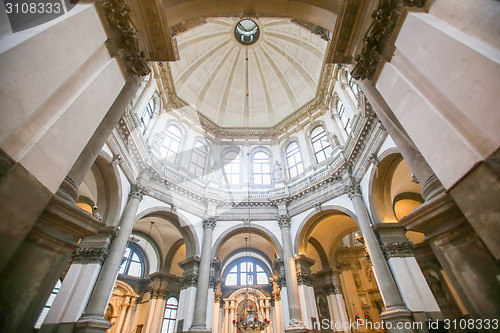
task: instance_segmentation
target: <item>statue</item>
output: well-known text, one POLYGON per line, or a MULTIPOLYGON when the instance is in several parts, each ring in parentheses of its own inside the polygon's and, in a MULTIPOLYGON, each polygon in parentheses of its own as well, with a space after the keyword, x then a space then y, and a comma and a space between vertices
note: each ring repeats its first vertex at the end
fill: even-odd
POLYGON ((340 142, 337 136, 337 135, 334 134, 330 132, 328 132, 327 137, 329 142, 332 147, 339 146, 340 146, 340 142))
POLYGON ((281 165, 277 160, 274 167, 274 169, 273 176, 274 180, 282 180, 283 176, 281 165))

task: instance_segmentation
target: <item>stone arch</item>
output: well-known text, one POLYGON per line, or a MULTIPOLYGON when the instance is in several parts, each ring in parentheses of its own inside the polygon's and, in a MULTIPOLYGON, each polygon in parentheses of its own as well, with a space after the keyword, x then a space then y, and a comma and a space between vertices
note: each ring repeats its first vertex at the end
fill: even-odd
POLYGON ((236 1, 230 2, 219 0, 214 1, 200 0, 193 1, 164 1, 164 6, 167 20, 172 27, 181 23, 207 17, 228 16, 236 16, 249 15, 259 17, 287 17, 322 27, 333 32, 337 15, 340 9, 341 0, 330 1, 326 3, 309 0, 299 1, 290 1, 272 0, 245 2, 247 1, 236 1))
POLYGON ((250 226, 247 224, 242 223, 231 227, 224 231, 216 240, 213 246, 212 254, 212 258, 216 258, 222 246, 227 240, 236 235, 244 233, 250 233, 258 235, 262 237, 268 241, 273 247, 277 256, 282 258, 283 254, 283 251, 280 243, 274 234, 268 229, 259 225, 254 224, 250 226))
MULTIPOLYGON (((379 155, 378 159, 379 161, 376 167, 372 169, 369 178, 369 183, 368 190, 370 194, 369 197, 369 204, 372 215, 375 221, 382 222, 398 222, 394 207, 395 202, 392 197, 392 182, 394 176, 404 159, 397 148, 390 148, 379 155)), ((399 195, 399 198, 409 198, 413 196, 416 202, 422 203, 423 200, 420 193, 414 192, 405 192, 406 193, 401 192, 400 194, 406 194, 403 196, 399 195)))
POLYGON ((346 208, 341 206, 333 205, 325 205, 327 206, 322 206, 322 210, 320 212, 314 211, 308 214, 301 223, 298 228, 296 234, 294 242, 294 252, 298 254, 304 252, 307 246, 307 243, 310 235, 315 226, 319 224, 321 220, 328 216, 341 214, 342 215, 346 215, 350 217, 355 221, 356 225, 358 224, 357 217, 353 212, 346 208))
POLYGON ((100 151, 90 171, 96 179, 97 189, 97 200, 94 204, 99 207, 98 212, 102 219, 102 221, 108 225, 116 225, 119 220, 120 214, 120 206, 122 199, 122 188, 117 164, 113 165, 113 157, 104 151, 100 151))
POLYGON ((164 218, 174 225, 181 234, 184 241, 186 245, 186 257, 195 256, 200 253, 200 246, 198 241, 198 237, 196 236, 196 232, 189 220, 184 217, 180 214, 173 213, 172 208, 168 207, 156 206, 145 210, 136 215, 135 220, 138 221, 146 217, 157 217, 164 218))

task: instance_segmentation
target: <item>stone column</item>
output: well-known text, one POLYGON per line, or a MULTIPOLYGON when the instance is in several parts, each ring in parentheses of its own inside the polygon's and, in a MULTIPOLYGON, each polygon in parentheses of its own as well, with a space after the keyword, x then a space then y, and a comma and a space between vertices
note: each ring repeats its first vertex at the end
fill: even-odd
POLYGON ((157 283, 149 290, 150 296, 150 302, 152 302, 150 310, 150 320, 149 320, 146 328, 145 333, 153 333, 160 332, 162 325, 163 321, 163 317, 165 310, 166 301, 168 294, 167 290, 161 283, 157 283))
POLYGON ((128 201, 122 216, 120 223, 120 229, 117 235, 111 244, 108 255, 105 261, 95 286, 84 313, 77 323, 75 327, 76 332, 104 332, 110 327, 108 322, 103 318, 110 299, 128 241, 135 223, 135 218, 140 202, 148 192, 145 187, 139 184, 132 184, 128 201))
POLYGON ((142 81, 142 77, 133 76, 125 85, 113 103, 91 138, 66 177, 57 192, 58 195, 71 202, 75 202, 78 197, 78 189, 87 173, 90 169, 109 136, 135 95, 142 81))
POLYGON ((331 272, 331 284, 327 285, 326 288, 328 292, 328 297, 327 299, 329 304, 331 317, 335 332, 349 332, 348 326, 349 322, 344 300, 342 293, 342 286, 337 272, 331 272))
POLYGON ((422 186, 423 190, 422 194, 424 199, 428 200, 440 193, 444 191, 442 184, 437 178, 432 170, 395 116, 390 108, 378 90, 372 86, 371 81, 356 81, 372 107, 378 118, 398 148, 401 154, 407 163, 417 179, 422 186))
MULTIPOLYGON (((386 308, 385 312, 381 314, 381 318, 390 322, 407 322, 411 321, 411 314, 401 297, 400 293, 395 282, 375 234, 372 229, 371 223, 368 211, 362 198, 360 185, 354 179, 350 179, 350 182, 347 187, 347 193, 352 202, 358 219, 357 224, 364 238, 365 244, 371 259, 373 271, 377 281, 386 308)), ((394 329, 389 332, 412 332, 405 330, 396 330, 394 329)))
POLYGON ((301 323, 303 326, 298 289, 298 284, 296 270, 295 259, 293 255, 290 232, 290 226, 291 224, 289 215, 280 215, 278 218, 278 223, 281 230, 285 272, 286 286, 290 319, 290 323, 287 324, 286 332, 307 332, 305 328, 290 328, 290 324, 294 324, 294 327, 300 326, 301 323))
POLYGON ((196 299, 193 322, 189 332, 212 332, 206 327, 207 306, 209 283, 210 269, 212 246, 212 240, 213 230, 216 224, 216 218, 209 218, 203 221, 203 226, 204 232, 199 273, 198 277, 196 299))

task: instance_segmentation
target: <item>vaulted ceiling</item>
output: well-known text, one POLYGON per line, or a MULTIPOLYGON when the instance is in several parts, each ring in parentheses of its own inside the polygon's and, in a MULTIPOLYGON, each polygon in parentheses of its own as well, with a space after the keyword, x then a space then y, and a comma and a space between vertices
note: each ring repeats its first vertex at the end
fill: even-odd
POLYGON ((234 29, 240 18, 209 18, 205 24, 193 28, 177 36, 180 60, 171 64, 171 70, 177 95, 221 127, 268 127, 274 125, 309 102, 315 96, 325 53, 327 42, 307 29, 292 22, 288 19, 276 18, 265 18, 253 19, 260 27, 260 37, 256 43, 248 46, 240 44, 235 38, 234 29))

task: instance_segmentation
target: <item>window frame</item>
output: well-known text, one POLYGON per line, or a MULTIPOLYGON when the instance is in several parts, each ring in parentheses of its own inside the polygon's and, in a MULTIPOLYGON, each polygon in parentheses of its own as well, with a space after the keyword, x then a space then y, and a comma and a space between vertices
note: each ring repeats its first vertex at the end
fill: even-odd
POLYGON ((181 149, 183 132, 181 128, 176 124, 169 124, 165 130, 164 133, 165 136, 159 148, 158 147, 160 154, 161 158, 174 164, 177 160, 177 157, 181 149), (177 128, 179 135, 169 130, 172 128, 177 128), (177 142, 177 150, 172 148, 172 143, 177 142), (173 156, 173 160, 169 160, 169 156, 173 156), (166 144, 168 139, 168 145, 166 144), (164 150, 167 153, 163 153, 164 150))
POLYGON ((148 268, 148 264, 146 255, 143 249, 138 245, 134 243, 129 243, 124 253, 122 258, 122 262, 119 268, 119 274, 127 276, 139 278, 143 279, 146 274, 148 268), (131 262, 136 262, 131 260, 135 253, 139 259, 139 262, 141 266, 141 271, 139 276, 133 275, 128 274, 130 270, 131 262), (126 255, 125 257, 127 249, 130 249, 130 252, 127 258, 126 255), (125 266, 122 273, 120 272, 122 267, 125 263, 125 266))
POLYGON ((270 154, 266 150, 258 149, 252 155, 252 171, 251 169, 252 175, 252 185, 263 187, 267 187, 272 185, 273 178, 271 168, 271 158, 270 154), (257 154, 262 154, 266 155, 266 159, 256 158, 257 154), (267 166, 267 172, 264 171, 266 164, 267 166), (263 181, 266 178, 268 178, 268 182, 263 181), (261 182, 255 182, 258 178, 261 182))
POLYGON ((328 134, 325 129, 323 125, 318 125, 311 130, 310 135, 311 144, 314 155, 315 155, 316 163, 321 163, 329 159, 332 149, 330 142, 328 140, 328 134), (322 129, 316 134, 312 134, 319 129, 322 129), (320 147, 316 144, 317 142, 320 146, 320 147), (320 155, 322 159, 320 161, 320 155))
POLYGON ((139 119, 139 124, 142 129, 142 133, 144 136, 146 132, 148 127, 151 122, 152 118, 153 119, 156 106, 156 102, 154 98, 151 98, 150 100, 143 111, 143 112, 139 119), (143 120, 147 117, 147 121, 143 120))
POLYGON ((196 140, 194 144, 192 149, 191 156, 188 168, 188 171, 192 174, 200 178, 201 178, 205 175, 208 153, 208 149, 207 145, 200 140, 196 140), (199 144, 202 149, 196 146, 199 144), (199 169, 201 174, 197 174, 199 169), (196 156, 196 161, 193 160, 196 156), (200 164, 200 157, 202 162, 200 164), (193 165, 194 170, 191 169, 193 165))
POLYGON ((345 133, 350 134, 352 130, 351 126, 352 124, 351 118, 347 112, 346 108, 343 102, 339 99, 338 99, 336 107, 339 118, 343 126, 343 129, 347 132, 345 133), (344 120, 346 117, 347 121, 344 120), (340 103, 340 108, 339 106, 340 103))
POLYGON ((233 260, 227 267, 223 275, 224 279, 224 285, 227 287, 237 287, 256 286, 265 286, 270 284, 269 279, 272 275, 270 273, 269 269, 262 260, 250 256, 246 256, 233 260), (227 284, 227 277, 230 275, 236 275, 236 284, 227 284), (249 263, 253 265, 252 271, 249 273, 247 267, 244 272, 240 266, 249 263), (266 283, 258 283, 258 274, 262 274, 262 273, 266 275, 266 283), (248 277, 249 275, 253 277, 254 284, 242 284, 242 279, 246 279, 248 282, 248 277), (256 271, 258 266, 262 271, 256 271), (236 268, 236 272, 230 272, 235 268, 236 268), (244 273, 245 277, 242 277, 244 273))
POLYGON ((297 140, 293 140, 286 145, 285 152, 285 160, 287 164, 287 170, 289 179, 293 179, 304 172, 304 166, 300 146, 297 140), (293 144, 297 147, 290 150, 290 148, 293 144), (292 176, 292 170, 296 173, 292 176), (300 157, 297 159, 294 157, 296 156, 300 157), (290 163, 292 159, 294 164, 290 163), (294 153, 293 150, 297 150, 294 153))
POLYGON ((223 180, 223 184, 227 186, 241 186, 242 184, 241 180, 242 176, 242 159, 239 151, 233 150, 229 150, 224 152, 222 160, 223 168, 222 166, 223 180), (236 154, 236 158, 232 159, 226 157, 230 154, 236 154), (237 166, 238 172, 232 172, 236 164, 237 166), (235 161, 239 162, 237 164, 233 163, 235 161), (237 180, 237 182, 233 182, 233 180, 237 180), (226 161, 230 161, 227 164, 226 161))
POLYGON ((178 310, 179 302, 177 298, 173 296, 171 296, 166 300, 161 329, 160 332, 163 333, 173 333, 175 329, 175 326, 177 315, 178 310), (169 304, 170 299, 174 299, 176 302, 176 304, 169 304), (170 310, 169 313, 170 316, 167 319, 167 310, 170 310), (166 329, 165 327, 165 323, 167 323, 166 329), (173 315, 171 314, 174 313, 173 315))
POLYGON ((62 286, 62 280, 58 279, 51 293, 47 299, 34 325, 35 330, 36 329, 40 329, 44 322, 54 302, 56 297, 62 286))

